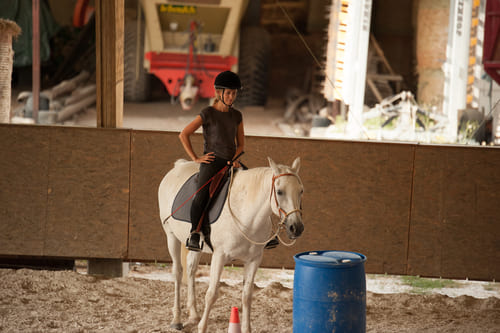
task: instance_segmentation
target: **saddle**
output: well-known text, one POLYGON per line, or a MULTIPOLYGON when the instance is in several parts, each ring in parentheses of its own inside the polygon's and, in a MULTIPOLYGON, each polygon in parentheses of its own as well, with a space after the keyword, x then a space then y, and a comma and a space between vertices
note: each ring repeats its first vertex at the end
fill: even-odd
MULTIPOLYGON (((192 195, 204 184, 199 184, 198 179, 199 173, 195 173, 184 183, 175 198, 172 207, 172 217, 180 221, 191 223, 190 212, 194 196, 192 195)), ((210 199, 208 206, 208 218, 209 224, 215 223, 218 219, 221 213, 227 197, 230 180, 227 172, 219 174, 220 176, 213 179, 210 184, 210 199)))

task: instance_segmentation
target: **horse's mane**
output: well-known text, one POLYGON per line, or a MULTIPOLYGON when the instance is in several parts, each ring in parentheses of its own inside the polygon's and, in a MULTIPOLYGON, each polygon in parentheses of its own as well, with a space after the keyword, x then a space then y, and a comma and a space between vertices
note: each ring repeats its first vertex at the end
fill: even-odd
MULTIPOLYGON (((258 167, 247 170, 247 171, 251 171, 255 172, 255 176, 258 177, 263 176, 263 174, 267 172, 271 169, 268 165, 267 167, 258 167)), ((286 165, 278 164, 277 165, 280 174, 283 173, 293 173, 290 167, 286 165)))
POLYGON ((268 172, 270 168, 268 167, 254 167, 256 168, 252 168, 245 170, 238 170, 236 174, 245 175, 247 179, 248 178, 254 183, 264 178, 266 172, 268 172))
POLYGON ((185 159, 181 159, 183 158, 176 160, 175 164, 174 162, 174 167, 177 167, 181 165, 182 164, 188 163, 192 161, 189 161, 185 159))

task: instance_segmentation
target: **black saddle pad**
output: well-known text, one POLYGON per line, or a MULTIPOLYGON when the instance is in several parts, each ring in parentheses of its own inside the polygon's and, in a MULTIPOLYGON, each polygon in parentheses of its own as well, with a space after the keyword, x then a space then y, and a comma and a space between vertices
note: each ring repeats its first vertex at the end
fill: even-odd
MULTIPOLYGON (((190 212, 194 196, 192 195, 202 186, 198 184, 198 173, 196 173, 185 182, 175 197, 172 209, 172 216, 178 220, 191 223, 190 212)), ((210 224, 216 222, 220 215, 227 196, 229 185, 229 177, 224 177, 221 182, 220 187, 211 200, 208 213, 208 219, 210 224)))

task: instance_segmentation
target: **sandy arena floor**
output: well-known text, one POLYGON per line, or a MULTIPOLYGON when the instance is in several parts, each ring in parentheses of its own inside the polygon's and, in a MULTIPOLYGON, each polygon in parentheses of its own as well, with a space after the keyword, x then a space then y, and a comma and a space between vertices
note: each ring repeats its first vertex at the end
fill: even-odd
MULTIPOLYGON (((173 285, 169 267, 149 265, 133 265, 129 277, 109 279, 85 275, 85 270, 71 271, 48 271, 0 269, 0 332, 180 332, 169 328, 173 298, 173 285)), ((500 283, 463 281, 458 282, 451 288, 434 289, 430 291, 416 290, 402 283, 400 277, 367 275, 367 332, 438 332, 463 333, 476 332, 487 333, 500 332, 500 283)), ((260 269, 257 275, 251 316, 253 332, 292 332, 293 308, 293 271, 260 269)), ((182 111, 178 105, 172 105, 164 99, 145 104, 124 104, 124 127, 137 129, 179 131, 195 117, 204 105, 202 101, 190 111, 182 111)), ((242 110, 247 135, 282 136, 300 135, 300 130, 283 123, 284 106, 282 101, 272 101, 264 108, 248 108, 242 110)), ((218 299, 210 315, 209 332, 227 332, 231 306, 241 306, 242 269, 229 267, 225 269, 218 299)), ((197 293, 198 311, 202 312, 208 280, 208 266, 201 266, 198 275, 197 293)), ((91 108, 80 113, 65 125, 96 127, 96 110, 91 108)), ((187 326, 182 332, 196 332, 196 328, 187 326)), ((187 318, 187 310, 183 302, 183 315, 187 318)), ((182 292, 184 298, 187 290, 184 286, 182 292)))
MULTIPOLYGON (((169 328, 173 295, 173 285, 169 267, 149 265, 133 265, 128 277, 108 279, 86 275, 85 270, 71 271, 45 271, 0 269, 0 332, 179 332, 169 328)), ((397 283, 398 277, 374 276, 369 275, 367 281, 367 332, 500 332, 500 283, 462 282, 454 288, 455 298, 434 291, 430 294, 394 293, 404 287, 397 283), (478 296, 466 296, 471 293, 478 296)), ((251 316, 253 332, 291 332, 293 315, 293 271, 260 269, 257 275, 251 316)), ((224 272, 218 299, 210 315, 209 332, 227 332, 231 306, 241 305, 241 269, 227 267, 224 272)), ((208 266, 200 266, 197 294, 198 309, 201 314, 208 277, 208 266)), ((189 326, 181 332, 196 332, 195 327, 189 326)), ((188 316, 183 302, 183 316, 188 316)), ((182 287, 182 295, 186 295, 186 288, 182 287)))

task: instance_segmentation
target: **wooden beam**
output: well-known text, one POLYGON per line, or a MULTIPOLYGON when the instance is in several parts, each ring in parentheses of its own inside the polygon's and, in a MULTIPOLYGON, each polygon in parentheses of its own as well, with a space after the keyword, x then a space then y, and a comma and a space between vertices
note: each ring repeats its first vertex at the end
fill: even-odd
POLYGON ((373 80, 388 81, 403 81, 403 77, 401 75, 393 74, 374 74, 370 73, 366 75, 368 78, 373 80))
POLYGON ((383 63, 390 74, 396 74, 392 68, 385 55, 377 40, 375 38, 373 34, 370 34, 370 41, 374 47, 376 52, 377 53, 379 57, 381 57, 383 63))
POLYGON ((39 102, 40 92, 40 4, 39 0, 32 0, 32 21, 33 19, 32 28, 32 94, 33 101, 32 108, 33 106, 32 115, 34 123, 38 123, 39 102))
MULTIPOLYGON (((118 128, 123 126, 123 105, 124 71, 123 67, 124 51, 124 0, 108 0, 106 1, 96 1, 96 93, 97 127, 108 128, 118 128)), ((123 264, 121 260, 116 260, 108 261, 105 266, 100 262, 95 259, 89 261, 89 273, 94 274, 101 274, 107 276, 120 276, 128 274, 128 264, 123 264)))
POLYGON ((370 88, 377 99, 379 103, 383 100, 383 98, 381 94, 375 84, 372 80, 373 79, 367 78, 366 81, 369 87, 370 88))
POLYGON ((96 103, 97 111, 97 127, 117 128, 123 126, 123 60, 124 38, 124 0, 96 1, 96 73, 97 99, 96 103))
POLYGON ((292 1, 287 1, 283 2, 281 0, 279 4, 275 3, 265 3, 260 6, 264 10, 273 10, 280 9, 280 5, 286 9, 288 10, 292 9, 306 9, 307 5, 307 1, 298 1, 300 2, 292 1))

